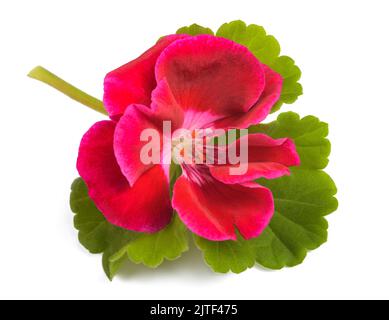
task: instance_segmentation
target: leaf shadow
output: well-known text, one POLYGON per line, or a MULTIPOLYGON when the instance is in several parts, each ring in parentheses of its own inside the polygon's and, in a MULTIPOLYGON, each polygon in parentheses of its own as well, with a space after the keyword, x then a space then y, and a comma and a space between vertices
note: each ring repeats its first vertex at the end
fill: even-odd
POLYGON ((186 252, 179 258, 173 261, 166 260, 157 268, 151 268, 147 267, 142 264, 135 264, 128 260, 123 263, 122 267, 117 274, 115 278, 127 281, 130 280, 134 280, 144 282, 152 282, 162 277, 167 278, 180 278, 186 281, 200 283, 198 282, 220 281, 228 275, 215 273, 207 266, 200 251, 191 243, 189 250, 186 252))

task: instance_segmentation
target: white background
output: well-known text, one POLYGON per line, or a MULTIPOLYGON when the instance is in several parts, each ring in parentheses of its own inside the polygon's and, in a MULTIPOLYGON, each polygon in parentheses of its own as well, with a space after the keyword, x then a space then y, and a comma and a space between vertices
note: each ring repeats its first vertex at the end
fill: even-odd
POLYGON ((0 1, 0 100, 1 104, 0 149, 0 218, 0 298, 103 298, 114 299, 171 298, 252 299, 291 298, 389 298, 389 231, 388 135, 389 125, 388 1, 329 1, 259 1, 201 1, 96 1, 14 1, 0 1), (70 184, 77 175, 75 167, 78 145, 82 135, 101 116, 44 85, 25 76, 34 65, 41 64, 82 89, 98 97, 102 96, 104 74, 114 68, 136 57, 150 46, 162 35, 175 32, 178 27, 196 22, 215 29, 221 24, 236 19, 262 25, 281 42, 282 53, 294 58, 303 71, 304 95, 292 106, 286 106, 283 110, 294 110, 303 115, 312 114, 329 123, 333 149, 328 170, 338 185, 339 210, 330 217, 329 241, 311 254, 300 267, 273 272, 255 268, 239 275, 214 275, 202 262, 201 255, 194 250, 176 262, 165 264, 155 271, 131 264, 111 284, 105 277, 100 264, 101 257, 88 254, 78 243, 68 202, 70 184))

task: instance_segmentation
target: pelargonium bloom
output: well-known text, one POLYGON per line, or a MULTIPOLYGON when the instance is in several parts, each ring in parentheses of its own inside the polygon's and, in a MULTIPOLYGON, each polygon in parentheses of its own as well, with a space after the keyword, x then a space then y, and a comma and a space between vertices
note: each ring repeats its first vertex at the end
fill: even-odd
MULTIPOLYGON (((191 231, 207 239, 218 241, 237 239, 236 230, 246 239, 257 237, 269 223, 274 211, 274 203, 271 191, 253 181, 259 178, 273 179, 290 173, 288 167, 299 165, 299 158, 293 142, 287 138, 276 140, 262 134, 249 134, 248 139, 248 171, 240 175, 231 175, 231 163, 211 165, 205 163, 195 164, 182 164, 182 174, 174 184, 172 200, 170 199, 169 180, 169 171, 164 164, 144 164, 139 157, 144 143, 141 138, 142 131, 150 128, 162 133, 163 121, 171 121, 173 132, 179 130, 246 128, 263 120, 279 98, 282 86, 281 76, 259 61, 247 48, 227 39, 206 35, 196 36, 172 35, 163 38, 153 47, 137 59, 109 73, 106 77, 104 85, 104 102, 111 119, 96 123, 83 137, 80 147, 77 168, 88 187, 90 196, 109 222, 126 229, 141 232, 157 232, 170 223, 174 209, 181 219, 191 231)), ((226 148, 235 147, 240 144, 238 140, 226 148)), ((167 151, 162 146, 162 154, 167 151)))

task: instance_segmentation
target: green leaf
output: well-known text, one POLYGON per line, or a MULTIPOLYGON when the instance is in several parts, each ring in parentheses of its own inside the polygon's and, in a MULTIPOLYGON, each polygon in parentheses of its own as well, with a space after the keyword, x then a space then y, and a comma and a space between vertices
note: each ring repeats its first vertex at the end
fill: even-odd
POLYGON ((176 215, 175 215, 170 225, 158 233, 150 234, 142 234, 135 240, 130 243, 127 247, 127 252, 129 259, 136 263, 142 263, 147 266, 153 268, 158 267, 165 259, 174 260, 180 257, 182 253, 186 252, 189 248, 188 243, 188 235, 186 227, 182 223, 176 215))
POLYGON ((286 266, 291 267, 302 263, 306 256, 308 250, 314 250, 327 241, 327 233, 328 223, 324 217, 337 209, 336 190, 336 186, 330 177, 322 171, 294 168, 290 176, 272 180, 261 180, 260 184, 265 186, 272 190, 275 203, 275 212, 270 224, 259 237, 247 241, 240 238, 236 241, 214 242, 195 236, 195 242, 202 251, 206 262, 215 272, 224 273, 231 271, 238 274, 254 266, 255 261, 266 268, 275 269, 280 269, 286 266))
POLYGON ((275 269, 279 269, 286 266, 294 266, 303 262, 308 250, 314 250, 327 241, 327 232, 328 224, 324 217, 337 209, 338 202, 334 196, 337 191, 336 187, 332 179, 324 171, 295 168, 291 170, 291 175, 277 179, 271 180, 261 180, 260 184, 272 190, 275 202, 275 214, 269 226, 262 235, 255 239, 249 241, 256 252, 256 261, 267 268, 275 269))
POLYGON ((279 55, 280 53, 280 46, 277 40, 273 36, 267 35, 263 27, 252 24, 248 26, 242 21, 238 20, 223 24, 216 33, 217 36, 229 39, 247 47, 262 63, 269 65, 273 64, 279 55))
POLYGON ((300 168, 323 169, 327 166, 331 148, 330 141, 326 138, 328 134, 328 124, 320 121, 319 119, 313 116, 307 116, 301 119, 298 114, 291 112, 287 112, 279 115, 276 121, 274 121, 268 124, 262 124, 250 127, 249 130, 250 133, 264 133, 274 138, 278 138, 289 137, 293 139, 296 145, 301 161, 300 168))
POLYGON ((298 114, 291 112, 279 114, 276 121, 251 127, 249 133, 261 132, 275 138, 289 137, 293 138, 301 160, 301 166, 291 169, 291 175, 273 180, 260 179, 259 183, 267 187, 272 191, 275 201, 275 214, 268 228, 256 239, 250 241, 256 253, 256 261, 267 268, 280 269, 286 266, 290 267, 300 264, 305 258, 308 250, 313 250, 317 248, 327 240, 327 231, 328 225, 324 216, 336 210, 338 202, 334 196, 337 190, 333 180, 324 172, 316 169, 324 169, 327 165, 331 149, 330 142, 326 138, 328 134, 328 125, 317 118, 312 116, 308 116, 301 119, 298 114))
POLYGON ((216 36, 227 38, 247 47, 261 62, 267 65, 280 74, 283 78, 283 86, 280 99, 274 107, 273 106, 272 112, 278 111, 283 103, 291 104, 297 100, 298 96, 302 95, 303 91, 301 84, 297 82, 301 76, 301 70, 295 65, 294 60, 287 56, 280 56, 280 46, 277 40, 272 36, 267 34, 263 27, 252 24, 247 26, 244 22, 239 20, 223 24, 216 33, 216 36))
POLYGON ((185 34, 194 36, 204 34, 214 35, 214 32, 209 28, 203 27, 197 24, 191 24, 193 25, 183 27, 177 30, 176 33, 177 34, 185 34))
POLYGON ((71 189, 70 203, 72 211, 75 213, 74 222, 74 226, 79 232, 79 239, 81 244, 92 253, 103 253, 102 261, 104 270, 108 278, 112 280, 123 262, 127 257, 137 263, 142 263, 147 266, 152 267, 156 267, 162 263, 164 259, 173 260, 181 256, 182 253, 188 250, 188 235, 186 227, 181 223, 177 216, 174 217, 170 225, 158 233, 151 234, 131 232, 114 226, 107 221, 102 214, 96 207, 88 195, 87 187, 82 179, 78 178, 73 183, 71 189))
MULTIPOLYGON (((170 224, 158 233, 150 234, 143 233, 138 235, 138 237, 127 245, 124 249, 120 250, 112 259, 116 261, 116 257, 120 261, 126 253, 131 261, 138 264, 141 263, 149 267, 154 268, 158 267, 165 259, 170 260, 174 260, 178 258, 189 249, 188 240, 188 232, 186 228, 175 214, 170 224)), ((170 166, 170 193, 172 193, 175 182, 182 173, 181 166, 173 163, 170 166)))
POLYGON ((87 187, 81 178, 77 178, 73 183, 71 187, 70 203, 71 209, 75 214, 74 219, 74 227, 79 231, 78 235, 80 243, 88 250, 92 253, 101 253, 105 250, 109 243, 108 236, 110 232, 110 226, 107 222, 104 217, 96 207, 88 195, 87 187))
POLYGON ((255 254, 249 242, 240 238, 236 241, 222 241, 224 242, 210 241, 194 235, 195 242, 198 248, 203 251, 204 258, 207 263, 215 272, 224 273, 231 271, 235 273, 240 273, 249 268, 252 268, 255 264, 255 254))
POLYGON ((301 71, 295 64, 294 60, 287 56, 280 56, 270 65, 272 69, 282 75, 283 79, 283 85, 281 94, 280 99, 272 108, 272 112, 278 111, 281 107, 283 103, 290 104, 294 103, 298 98, 299 96, 303 94, 303 89, 302 85, 298 82, 301 76, 301 71))
POLYGON ((325 172, 318 170, 327 167, 330 150, 330 143, 326 138, 328 134, 328 125, 315 117, 309 116, 300 119, 298 114, 290 112, 280 114, 276 120, 268 124, 260 124, 249 128, 249 133, 264 133, 274 138, 290 137, 294 139, 301 161, 301 166, 290 169, 292 175, 272 180, 262 179, 258 181, 261 185, 268 187, 273 193, 275 204, 275 213, 270 224, 258 238, 246 241, 241 238, 237 241, 215 242, 196 237, 196 244, 204 253, 205 260, 214 271, 224 273, 230 271, 238 273, 253 266, 254 260, 263 266, 272 269, 280 269, 286 266, 290 267, 300 264, 305 258, 308 251, 316 249, 327 240, 327 231, 328 225, 325 216, 336 210, 338 202, 334 196, 337 190, 333 181, 325 172))
POLYGON ((136 238, 136 234, 128 231, 120 229, 115 229, 117 230, 111 232, 111 236, 108 245, 104 251, 102 259, 102 263, 104 271, 109 279, 112 281, 115 275, 116 275, 126 258, 126 248, 129 243, 136 238))
POLYGON ((123 260, 122 257, 118 257, 118 252, 133 239, 137 236, 135 233, 116 227, 109 223, 95 205, 88 195, 88 191, 85 183, 81 178, 77 178, 73 183, 71 187, 70 203, 71 209, 75 214, 74 219, 74 226, 79 232, 79 241, 86 249, 92 253, 103 253, 103 268, 109 279, 111 280, 117 272, 123 260), (116 256, 112 260, 111 259, 112 256, 116 256))
POLYGON ((173 188, 176 181, 181 175, 182 174, 182 170, 181 166, 172 162, 170 165, 169 172, 170 190, 170 196, 172 197, 173 188))

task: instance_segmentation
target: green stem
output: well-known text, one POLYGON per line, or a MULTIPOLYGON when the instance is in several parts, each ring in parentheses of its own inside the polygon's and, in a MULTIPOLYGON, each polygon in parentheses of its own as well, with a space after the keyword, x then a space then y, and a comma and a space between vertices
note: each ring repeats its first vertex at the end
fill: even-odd
POLYGON ((68 83, 46 69, 40 66, 38 66, 29 72, 28 76, 32 78, 40 81, 45 83, 61 92, 69 97, 90 108, 105 115, 107 115, 103 102, 91 96, 68 83))

